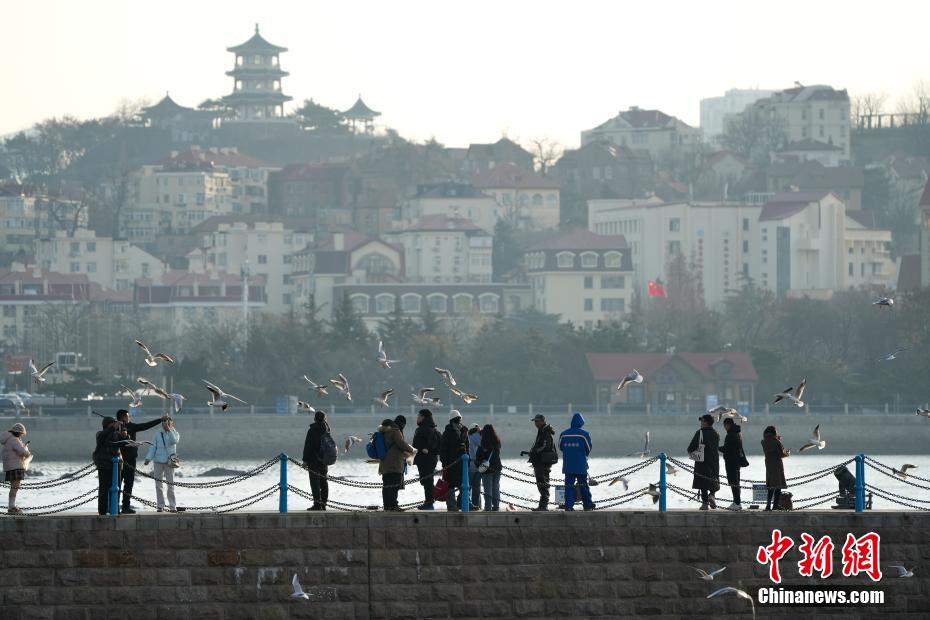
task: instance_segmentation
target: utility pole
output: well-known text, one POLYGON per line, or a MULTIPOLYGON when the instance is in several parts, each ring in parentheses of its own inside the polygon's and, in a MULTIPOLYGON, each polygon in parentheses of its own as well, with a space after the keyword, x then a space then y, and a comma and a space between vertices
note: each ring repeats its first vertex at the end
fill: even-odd
POLYGON ((248 286, 250 273, 249 263, 247 259, 240 267, 240 273, 242 281, 242 301, 243 323, 243 331, 244 337, 242 351, 244 356, 247 350, 249 329, 249 311, 248 307, 249 295, 249 290, 248 286))

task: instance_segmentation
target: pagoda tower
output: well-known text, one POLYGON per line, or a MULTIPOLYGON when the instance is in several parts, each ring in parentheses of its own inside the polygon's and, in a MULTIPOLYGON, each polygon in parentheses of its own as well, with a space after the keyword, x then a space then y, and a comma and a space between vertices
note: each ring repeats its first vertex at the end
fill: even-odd
POLYGON ((284 118, 283 104, 293 98, 281 92, 281 79, 289 74, 280 68, 279 55, 288 49, 271 44, 260 35, 257 23, 254 35, 244 43, 226 49, 235 54, 235 68, 225 73, 234 78, 234 91, 222 99, 234 112, 236 121, 259 121, 280 120, 284 118))

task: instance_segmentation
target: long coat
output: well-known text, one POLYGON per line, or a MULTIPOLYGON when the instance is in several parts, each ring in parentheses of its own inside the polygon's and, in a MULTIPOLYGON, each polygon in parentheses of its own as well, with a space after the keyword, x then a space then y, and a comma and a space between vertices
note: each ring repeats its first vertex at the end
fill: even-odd
POLYGON ((719 476, 719 435, 712 427, 705 427, 697 430, 686 451, 693 452, 699 447, 701 433, 703 434, 704 450, 704 462, 694 462, 694 468, 695 474, 693 479, 692 488, 705 490, 714 493, 720 489, 719 476))
POLYGON ((454 424, 450 422, 445 428, 441 439, 440 458, 445 469, 443 477, 452 488, 458 488, 462 486, 462 468, 461 463, 455 463, 459 458, 467 452, 467 430, 460 424, 454 424))
POLYGON ((407 456, 414 454, 414 448, 408 444, 405 440, 402 432, 398 426, 392 424, 389 426, 380 426, 378 430, 383 433, 386 453, 384 458, 379 465, 379 474, 403 474, 405 468, 407 456))
POLYGON ((766 484, 769 489, 782 489, 787 488, 784 470, 783 459, 788 456, 783 447, 782 443, 773 435, 765 435, 761 443, 764 452, 766 473, 766 484))

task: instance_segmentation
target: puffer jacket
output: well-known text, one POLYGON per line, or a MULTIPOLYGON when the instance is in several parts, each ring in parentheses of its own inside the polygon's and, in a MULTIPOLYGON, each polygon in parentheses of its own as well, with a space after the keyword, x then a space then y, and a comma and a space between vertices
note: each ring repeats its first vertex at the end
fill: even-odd
POLYGON ((414 454, 414 448, 407 443, 400 428, 392 423, 391 425, 381 425, 378 430, 383 433, 385 444, 385 458, 379 463, 379 474, 382 475, 390 473, 403 474, 405 469, 407 454, 414 454))
POLYGON ((560 434, 559 447, 562 452, 562 472, 568 474, 586 474, 588 470, 588 457, 593 447, 590 435, 582 428, 585 422, 583 416, 576 412, 572 418, 570 427, 560 434))
POLYGON ((174 427, 168 431, 161 430, 154 435, 152 440, 154 445, 149 447, 145 460, 163 464, 167 463, 170 455, 177 453, 177 445, 179 441, 179 433, 174 427))
POLYGON ((8 471, 24 468, 24 461, 31 453, 26 445, 17 437, 7 430, 0 434, 0 458, 2 458, 3 470, 8 471))

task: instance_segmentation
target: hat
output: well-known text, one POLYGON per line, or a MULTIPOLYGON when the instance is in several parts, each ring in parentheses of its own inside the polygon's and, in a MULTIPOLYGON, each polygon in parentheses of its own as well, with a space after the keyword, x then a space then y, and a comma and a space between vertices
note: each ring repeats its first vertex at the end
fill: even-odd
POLYGON ((536 421, 539 420, 545 422, 546 420, 545 416, 541 414, 536 414, 532 419, 532 421, 536 421))
POLYGON ((24 425, 20 423, 15 423, 13 427, 9 429, 9 433, 10 432, 25 434, 27 433, 26 429, 24 425))
POLYGON ((113 423, 117 422, 116 418, 111 417, 107 416, 109 417, 104 417, 102 421, 102 428, 105 429, 113 423))
POLYGON ((397 415, 394 419, 394 423, 402 429, 406 426, 406 417, 402 415, 397 415))
POLYGON ((451 410, 450 413, 449 422, 453 421, 457 419, 461 419, 462 417, 461 413, 457 410, 451 410))

